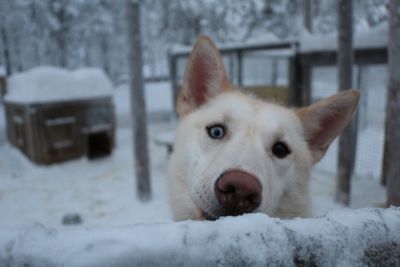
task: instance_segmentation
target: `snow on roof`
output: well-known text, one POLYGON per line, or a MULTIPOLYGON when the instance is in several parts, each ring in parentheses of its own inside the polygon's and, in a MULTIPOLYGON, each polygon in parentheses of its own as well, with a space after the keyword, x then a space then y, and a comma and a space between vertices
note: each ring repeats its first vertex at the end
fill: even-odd
MULTIPOLYGON (((354 34, 354 48, 377 48, 386 47, 388 43, 388 23, 382 23, 379 25, 372 28, 359 27, 354 34)), ((300 51, 304 52, 313 51, 329 51, 337 49, 337 31, 327 34, 311 34, 306 29, 302 29, 299 35, 300 51)), ((276 46, 290 44, 296 42, 297 39, 278 40, 277 38, 267 38, 263 39, 261 38, 250 42, 238 44, 230 44, 218 45, 218 47, 221 51, 228 50, 246 49, 250 50, 259 47, 266 47, 268 46, 274 50, 265 51, 270 56, 289 56, 294 52, 287 49, 286 50, 276 46)), ((170 51, 171 54, 184 56, 190 54, 193 46, 188 46, 174 45, 170 51)))
MULTIPOLYGON (((262 38, 256 39, 243 43, 237 43, 217 44, 218 49, 222 52, 234 50, 242 50, 240 49, 253 50, 262 47, 269 47, 270 49, 279 50, 285 49, 285 47, 290 47, 294 40, 291 39, 282 41, 275 38, 269 37, 271 38, 262 38)), ((169 52, 174 55, 189 55, 192 50, 194 46, 185 46, 176 44, 171 48, 169 52)), ((270 36, 272 35, 267 35, 270 36)))
MULTIPOLYGON (((372 28, 360 30, 355 32, 353 40, 355 48, 375 48, 386 47, 388 43, 388 27, 387 23, 383 23, 378 26, 372 28)), ((300 50, 305 52, 308 51, 315 51, 336 50, 338 41, 337 38, 337 33, 336 31, 329 34, 311 34, 305 30, 303 30, 300 39, 300 50)))
POLYGON ((94 68, 83 68, 72 71, 56 67, 42 66, 30 70, 12 75, 9 80, 9 90, 5 97, 5 102, 28 103, 38 103, 58 101, 85 99, 112 95, 112 83, 102 70, 94 68))

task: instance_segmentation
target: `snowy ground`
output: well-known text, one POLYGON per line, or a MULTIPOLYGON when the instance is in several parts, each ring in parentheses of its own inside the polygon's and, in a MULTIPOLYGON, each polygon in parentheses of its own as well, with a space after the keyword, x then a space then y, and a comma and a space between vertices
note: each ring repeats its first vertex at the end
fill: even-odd
POLYGON ((149 222, 168 221, 170 217, 167 203, 165 201, 165 178, 163 174, 164 164, 164 156, 163 151, 157 150, 152 145, 152 169, 154 201, 144 205, 136 199, 135 188, 132 164, 131 133, 130 129, 119 129, 117 135, 117 147, 111 157, 94 161, 90 161, 85 158, 49 167, 39 167, 32 164, 18 151, 8 145, 2 145, 0 149, 0 178, 0 225, 11 225, 36 221, 55 226, 60 224, 62 216, 67 213, 78 213, 82 215, 85 225, 129 224, 135 222, 149 222))
MULTIPOLYGON (((52 227, 60 227, 63 214, 80 212, 85 226, 125 225, 134 223, 169 222, 171 218, 166 195, 166 148, 155 145, 154 138, 159 133, 173 128, 173 123, 165 120, 168 116, 157 117, 162 119, 149 124, 150 144, 152 173, 153 199, 145 205, 136 199, 134 175, 133 177, 131 134, 129 126, 129 100, 127 86, 122 86, 115 91, 115 98, 119 126, 117 132, 117 144, 112 157, 91 161, 84 158, 48 167, 36 166, 26 159, 24 155, 9 145, 5 140, 3 107, 0 105, 0 227, 39 222, 52 227)), ((335 182, 334 175, 321 169, 317 169, 313 174, 311 188, 313 196, 314 209, 316 214, 323 214, 332 209, 341 208, 333 202, 335 182)), ((352 207, 359 207, 376 206, 385 200, 384 190, 376 179, 366 176, 353 179, 352 207)), ((172 109, 172 101, 168 83, 147 86, 147 103, 148 111, 152 114, 164 114, 172 109)))
POLYGON ((400 208, 393 207, 389 209, 362 209, 355 211, 334 211, 323 217, 308 219, 282 220, 271 218, 264 214, 250 214, 238 217, 226 217, 213 222, 187 222, 148 225, 140 224, 121 227, 75 227, 63 229, 51 229, 38 224, 9 229, 0 228, 0 266, 18 266, 41 267, 45 266, 94 267, 111 266, 115 267, 138 266, 200 266, 364 266, 400 266, 400 208))

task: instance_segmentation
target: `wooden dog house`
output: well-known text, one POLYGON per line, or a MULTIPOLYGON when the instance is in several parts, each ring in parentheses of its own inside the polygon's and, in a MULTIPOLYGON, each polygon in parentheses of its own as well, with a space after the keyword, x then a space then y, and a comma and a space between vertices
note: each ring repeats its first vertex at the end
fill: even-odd
POLYGON ((39 67, 23 73, 16 74, 10 77, 8 91, 5 97, 5 110, 7 126, 7 134, 9 142, 20 149, 24 154, 34 162, 40 164, 49 164, 68 160, 86 155, 90 158, 94 158, 111 154, 114 145, 115 133, 115 116, 112 98, 112 84, 103 71, 96 69, 84 69, 73 71, 50 67, 39 67))

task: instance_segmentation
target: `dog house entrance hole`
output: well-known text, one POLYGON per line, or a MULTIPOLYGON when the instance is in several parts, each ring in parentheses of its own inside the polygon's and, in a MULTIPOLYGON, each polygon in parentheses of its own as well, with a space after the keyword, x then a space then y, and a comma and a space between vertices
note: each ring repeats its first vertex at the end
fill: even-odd
POLYGON ((94 159, 106 156, 110 154, 112 149, 111 139, 107 133, 108 132, 96 132, 98 133, 94 133, 88 134, 88 148, 87 155, 89 159, 94 159))

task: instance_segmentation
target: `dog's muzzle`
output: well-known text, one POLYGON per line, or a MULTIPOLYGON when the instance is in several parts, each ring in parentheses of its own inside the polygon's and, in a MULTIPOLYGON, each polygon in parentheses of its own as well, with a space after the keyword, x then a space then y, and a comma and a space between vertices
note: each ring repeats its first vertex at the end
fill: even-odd
POLYGON ((258 179, 252 175, 242 170, 234 169, 236 170, 231 170, 224 173, 219 177, 215 184, 215 193, 222 210, 221 216, 234 216, 252 212, 259 207, 262 199, 262 187, 258 179))

